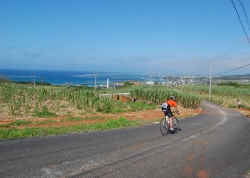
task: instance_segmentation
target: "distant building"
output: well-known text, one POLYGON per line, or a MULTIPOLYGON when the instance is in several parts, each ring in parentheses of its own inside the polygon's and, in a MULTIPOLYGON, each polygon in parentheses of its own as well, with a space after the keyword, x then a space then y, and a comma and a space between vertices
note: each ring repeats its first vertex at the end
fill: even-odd
POLYGON ((87 86, 89 84, 85 83, 80 84, 74 85, 77 86, 87 86))
POLYGON ((147 81, 146 84, 153 85, 154 85, 154 81, 147 81))

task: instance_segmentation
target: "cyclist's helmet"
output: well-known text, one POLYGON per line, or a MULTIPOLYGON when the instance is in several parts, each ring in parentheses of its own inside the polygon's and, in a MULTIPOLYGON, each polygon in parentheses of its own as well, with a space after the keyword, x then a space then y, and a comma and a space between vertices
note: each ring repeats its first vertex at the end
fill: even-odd
POLYGON ((175 100, 175 96, 173 96, 169 97, 173 100, 175 100))

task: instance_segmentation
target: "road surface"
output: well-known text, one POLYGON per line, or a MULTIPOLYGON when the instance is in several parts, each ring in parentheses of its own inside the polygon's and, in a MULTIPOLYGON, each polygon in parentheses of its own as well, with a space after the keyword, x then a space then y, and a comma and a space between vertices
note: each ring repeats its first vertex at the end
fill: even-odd
POLYGON ((197 116, 178 121, 183 131, 173 134, 162 136, 159 130, 159 124, 154 124, 144 127, 85 133, 78 133, 61 135, 44 137, 37 137, 26 139, 17 139, 0 141, 0 176, 5 178, 10 177, 26 178, 31 177, 43 178, 78 177, 90 178, 95 177, 105 177, 109 178, 114 177, 170 177, 177 178, 194 177, 205 178, 209 177, 214 178, 235 178, 250 177, 250 119, 238 112, 206 101, 202 102, 203 113, 197 116))

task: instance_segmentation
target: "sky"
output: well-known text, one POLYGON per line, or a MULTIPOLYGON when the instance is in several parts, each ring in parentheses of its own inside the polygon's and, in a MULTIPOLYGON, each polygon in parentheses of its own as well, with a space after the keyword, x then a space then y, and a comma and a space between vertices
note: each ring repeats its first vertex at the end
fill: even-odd
POLYGON ((244 0, 126 0, 0 0, 0 69, 28 69, 61 70, 116 72, 140 72, 145 73, 150 72, 159 74, 196 75, 215 75, 220 74, 227 75, 242 75, 250 73, 250 43, 246 37, 250 37, 250 26, 248 16, 250 19, 250 0, 244 0), (242 1, 246 16, 240 3, 242 1))

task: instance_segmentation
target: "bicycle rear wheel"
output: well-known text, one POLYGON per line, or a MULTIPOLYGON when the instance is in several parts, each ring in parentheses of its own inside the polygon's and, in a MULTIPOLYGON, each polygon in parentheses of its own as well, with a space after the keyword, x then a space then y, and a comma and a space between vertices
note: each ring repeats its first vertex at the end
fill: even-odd
POLYGON ((163 135, 168 134, 169 127, 168 126, 166 122, 166 119, 164 118, 162 118, 160 122, 160 131, 162 134, 163 135))

